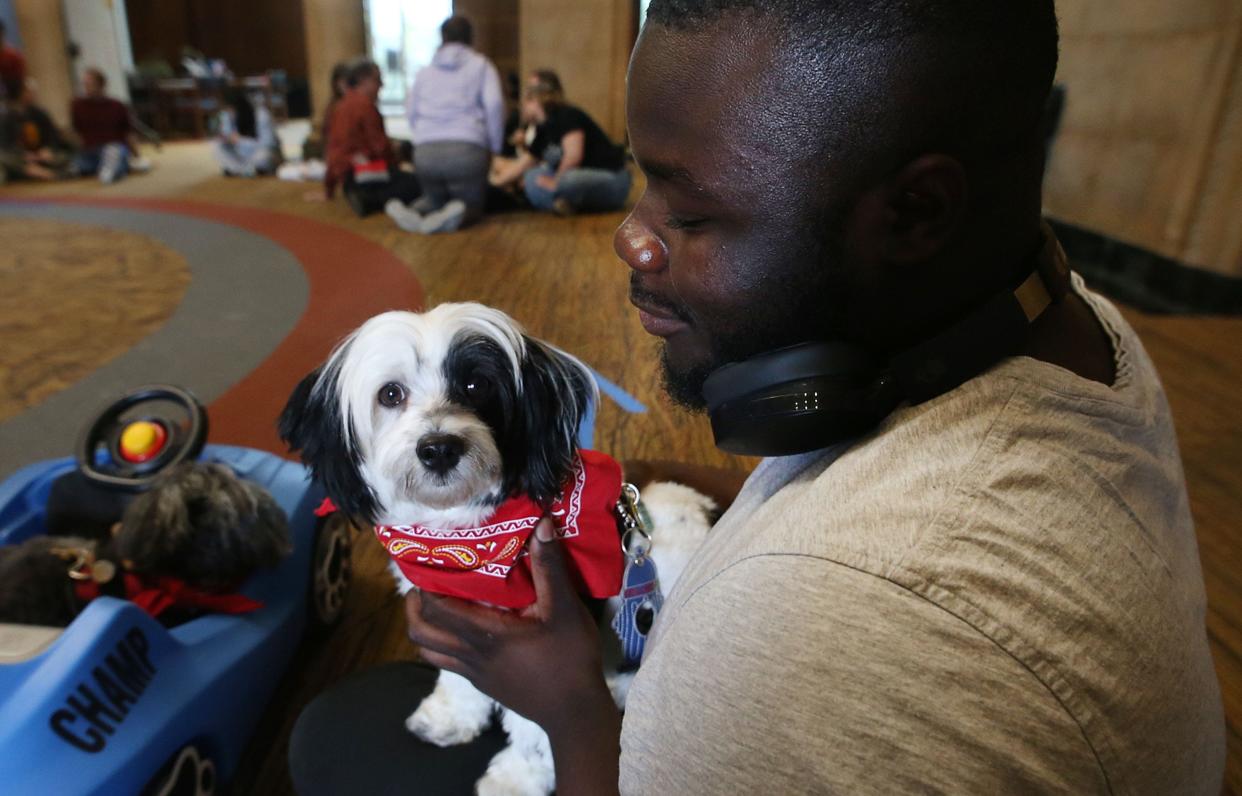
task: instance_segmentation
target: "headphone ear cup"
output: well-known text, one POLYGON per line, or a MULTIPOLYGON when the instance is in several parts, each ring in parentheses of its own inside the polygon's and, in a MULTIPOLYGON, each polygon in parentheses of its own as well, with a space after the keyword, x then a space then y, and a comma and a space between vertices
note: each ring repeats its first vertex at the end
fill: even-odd
POLYGON ((877 425, 896 408, 900 400, 890 380, 883 378, 860 386, 833 377, 820 377, 786 382, 760 389, 739 398, 722 403, 708 410, 717 447, 730 453, 755 456, 784 456, 819 449, 862 435, 877 425))
POLYGON ((916 405, 952 390, 1005 358, 1023 352, 1031 333, 1031 325, 1048 307, 1060 301, 1071 287, 1068 265, 1063 251, 1050 230, 1046 230, 1032 270, 1015 288, 991 296, 938 333, 882 362, 857 346, 839 342, 807 343, 766 353, 716 370, 705 381, 703 391, 718 448, 734 453, 767 456, 790 455, 819 449, 867 433, 904 401, 916 405))
POLYGON ((731 364, 711 374, 703 388, 717 447, 741 455, 782 456, 818 449, 859 435, 874 427, 898 405, 900 398, 893 382, 864 350, 842 342, 803 344, 764 354, 740 363, 731 364))

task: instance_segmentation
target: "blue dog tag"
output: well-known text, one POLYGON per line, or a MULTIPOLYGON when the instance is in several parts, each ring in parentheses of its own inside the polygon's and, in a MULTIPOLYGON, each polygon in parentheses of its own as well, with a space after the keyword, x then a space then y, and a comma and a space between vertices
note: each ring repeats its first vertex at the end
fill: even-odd
POLYGON ((624 660, 623 668, 636 668, 641 661, 647 637, 656 615, 662 606, 663 599, 654 562, 649 556, 641 555, 629 559, 624 572, 621 595, 623 604, 611 624, 621 642, 624 660))

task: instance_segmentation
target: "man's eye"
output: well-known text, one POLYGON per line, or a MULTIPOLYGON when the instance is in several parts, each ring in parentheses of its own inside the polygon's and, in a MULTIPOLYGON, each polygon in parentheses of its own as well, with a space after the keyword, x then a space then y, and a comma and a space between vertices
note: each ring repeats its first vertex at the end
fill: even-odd
POLYGON ((703 226, 707 221, 707 219, 698 217, 687 217, 670 215, 666 217, 665 224, 667 228, 674 230, 694 230, 703 226))
POLYGON ((380 404, 390 408, 398 406, 404 402, 406 395, 403 387, 399 384, 391 382, 385 384, 379 391, 377 397, 380 404))

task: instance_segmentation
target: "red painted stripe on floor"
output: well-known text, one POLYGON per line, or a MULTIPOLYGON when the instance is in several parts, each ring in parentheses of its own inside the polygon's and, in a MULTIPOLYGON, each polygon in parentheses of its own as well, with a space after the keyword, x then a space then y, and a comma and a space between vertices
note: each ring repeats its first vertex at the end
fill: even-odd
MULTIPOLYGON (((285 448, 275 432, 276 419, 297 382, 325 359, 334 343, 374 314, 390 309, 421 309, 424 298, 422 287, 407 265, 380 245, 335 225, 284 213, 200 202, 126 198, 102 199, 56 197, 52 199, 25 199, 20 201, 109 206, 179 214, 232 225, 266 237, 290 251, 306 273, 310 288, 307 308, 287 337, 252 371, 209 405, 210 442, 246 446, 285 454, 285 448)), ((193 341, 186 341, 188 355, 193 341)))

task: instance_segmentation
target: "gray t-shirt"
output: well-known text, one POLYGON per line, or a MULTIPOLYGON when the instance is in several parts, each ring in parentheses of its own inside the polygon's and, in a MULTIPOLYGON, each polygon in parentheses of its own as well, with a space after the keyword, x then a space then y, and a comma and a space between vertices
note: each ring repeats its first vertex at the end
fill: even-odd
POLYGON ((626 794, 1014 792, 1219 793, 1226 754, 1221 699, 1205 633, 1205 593, 1175 434, 1162 388, 1142 344, 1113 307, 1074 282, 1113 339, 1117 378, 1110 388, 1033 358, 1012 358, 943 397, 894 413, 877 432, 847 447, 762 462, 671 592, 629 696, 622 730, 621 791, 626 794))

